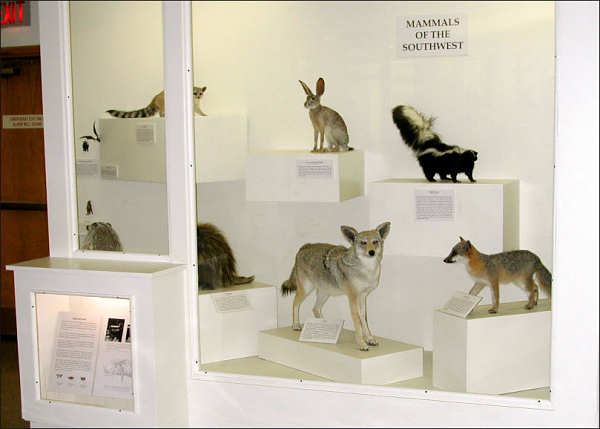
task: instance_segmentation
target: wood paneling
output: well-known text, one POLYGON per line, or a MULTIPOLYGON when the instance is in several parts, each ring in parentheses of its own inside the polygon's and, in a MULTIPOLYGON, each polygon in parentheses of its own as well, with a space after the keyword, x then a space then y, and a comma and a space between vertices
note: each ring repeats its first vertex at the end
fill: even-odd
MULTIPOLYGON (((43 129, 2 129, 0 140, 0 240, 1 244, 0 263, 0 333, 12 335, 16 334, 13 273, 5 270, 5 265, 49 255, 48 230, 47 221, 43 129)), ((41 74, 39 55, 39 47, 2 48, 1 55, 1 68, 9 73, 2 73, 0 92, 0 114, 8 115, 42 114, 41 74)))
MULTIPOLYGON (((46 202, 43 129, 2 129, 2 140, 0 146, 0 164, 1 174, 0 199, 5 202, 46 202)), ((2 67, 11 67, 19 70, 19 74, 10 76, 1 76, 1 109, 2 115, 36 114, 42 114, 41 79, 39 59, 22 59, 5 61, 3 58, 2 67)))

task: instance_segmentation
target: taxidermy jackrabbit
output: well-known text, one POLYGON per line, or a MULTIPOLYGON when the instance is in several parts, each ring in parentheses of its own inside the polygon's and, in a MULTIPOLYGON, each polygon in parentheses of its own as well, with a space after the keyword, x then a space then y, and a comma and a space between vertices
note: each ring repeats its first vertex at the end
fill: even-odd
POLYGON ((299 81, 303 88, 307 96, 304 107, 309 109, 309 116, 314 129, 314 146, 311 152, 324 152, 328 151, 333 152, 354 150, 348 146, 349 138, 346 125, 341 115, 332 109, 321 105, 320 99, 325 89, 324 78, 319 78, 316 84, 316 95, 313 94, 309 88, 303 81, 299 81), (323 148, 324 137, 327 141, 328 149, 323 148), (320 145, 317 150, 317 141, 320 134, 320 145))

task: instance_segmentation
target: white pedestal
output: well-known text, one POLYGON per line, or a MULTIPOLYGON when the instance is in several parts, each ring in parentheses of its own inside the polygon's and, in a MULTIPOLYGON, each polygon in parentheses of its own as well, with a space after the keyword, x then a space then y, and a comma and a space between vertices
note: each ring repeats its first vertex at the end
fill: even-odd
POLYGON ((515 180, 480 180, 475 183, 431 183, 423 179, 390 179, 370 183, 368 190, 370 206, 370 225, 376 225, 385 221, 392 221, 392 232, 386 241, 386 254, 445 257, 450 251, 451 247, 459 241, 459 235, 469 240, 479 249, 487 254, 517 249, 519 244, 519 182, 515 180), (416 193, 423 191, 447 191, 452 191, 454 198, 454 220, 417 220, 416 193))
POLYGON ((421 347, 411 345, 383 338, 376 337, 379 342, 379 346, 372 347, 366 352, 360 351, 354 340, 354 332, 343 329, 337 344, 327 344, 303 342, 298 341, 300 331, 294 331, 288 327, 259 332, 259 357, 274 362, 335 381, 362 384, 383 385, 413 378, 421 377, 423 373, 423 351, 421 347))
POLYGON ((275 328, 277 324, 277 303, 276 290, 274 286, 256 282, 245 285, 240 285, 216 290, 200 291, 198 299, 199 309, 200 353, 202 364, 231 359, 258 355, 258 346, 257 333, 262 330, 275 328), (235 300, 239 303, 240 295, 246 295, 248 305, 241 308, 235 308, 235 300), (228 298, 234 304, 234 308, 224 311, 219 309, 219 304, 227 304, 228 298))
POLYGON ((364 156, 361 150, 348 151, 350 152, 332 153, 312 153, 305 151, 278 151, 259 153, 250 155, 248 159, 246 182, 246 196, 248 201, 294 201, 317 202, 337 202, 364 195, 364 156))
POLYGON ((525 301, 500 304, 498 314, 488 314, 489 305, 479 306, 465 319, 443 313, 439 310, 435 311, 434 324, 433 385, 444 390, 475 393, 500 394, 550 386, 550 376, 551 309, 549 300, 540 300, 538 306, 532 310, 525 310, 525 301))
MULTIPOLYGON (((97 128, 102 140, 100 144, 100 167, 115 167, 116 177, 102 176, 106 178, 120 180, 165 183, 166 173, 166 162, 164 117, 126 119, 116 118, 105 118, 97 120, 97 128), (152 140, 152 126, 154 131, 152 140), (146 126, 145 130, 139 127, 146 126)), ((244 179, 247 154, 247 132, 246 117, 239 115, 195 117, 195 145, 196 183, 244 179)))

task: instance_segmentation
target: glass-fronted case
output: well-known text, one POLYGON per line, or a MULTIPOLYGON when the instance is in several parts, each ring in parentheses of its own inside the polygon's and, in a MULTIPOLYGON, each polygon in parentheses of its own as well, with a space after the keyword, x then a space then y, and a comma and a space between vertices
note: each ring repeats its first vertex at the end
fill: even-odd
POLYGON ((42 400, 67 402, 130 411, 134 411, 133 388, 131 317, 129 299, 113 298, 46 293, 35 293, 36 324, 39 365, 39 395, 42 400))
POLYGON ((549 3, 311 2, 205 2, 192 2, 194 92, 201 88, 200 111, 194 114, 197 200, 199 356, 202 371, 460 392, 502 394, 549 399, 550 378, 550 290, 553 253, 554 76, 554 6, 549 3))

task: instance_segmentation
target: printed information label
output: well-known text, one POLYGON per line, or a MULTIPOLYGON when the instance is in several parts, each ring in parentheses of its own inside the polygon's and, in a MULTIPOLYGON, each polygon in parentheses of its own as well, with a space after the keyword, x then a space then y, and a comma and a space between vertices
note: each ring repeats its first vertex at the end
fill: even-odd
POLYGON ((59 312, 56 335, 56 339, 54 344, 52 366, 48 374, 48 390, 53 392, 66 393, 74 393, 90 395, 92 391, 94 368, 96 356, 98 333, 98 320, 84 315, 71 312, 59 312))
POLYGON ((335 344, 337 343, 343 326, 344 320, 329 320, 312 318, 306 321, 300 334, 299 341, 304 342, 313 342, 335 344))
POLYGON ((449 14, 447 15, 407 16, 401 16, 397 18, 397 35, 396 58, 410 57, 455 56, 467 55, 468 40, 467 16, 463 14, 449 14))
POLYGON ((469 315, 476 305, 482 300, 481 296, 467 294, 459 291, 455 293, 453 297, 447 302, 441 310, 446 313, 456 316, 460 317, 465 318, 469 315))
POLYGON ((440 221, 455 221, 455 197, 454 190, 415 190, 415 214, 417 222, 440 221))
POLYGON ((29 115, 3 115, 3 123, 2 125, 4 129, 22 129, 43 128, 43 115, 33 114, 29 115))
POLYGON ((303 179, 333 179, 333 160, 329 159, 300 159, 296 161, 296 173, 298 178, 303 179))
POLYGON ((252 308, 248 299, 247 295, 244 293, 224 293, 216 295, 216 294, 211 295, 216 311, 220 313, 224 313, 251 310, 252 308))
POLYGON ((142 123, 140 124, 136 124, 136 142, 142 144, 154 144, 156 140, 155 139, 155 123, 142 123))
POLYGON ((97 161, 82 160, 76 162, 76 175, 81 176, 87 175, 92 176, 97 175, 99 170, 99 165, 97 161))

